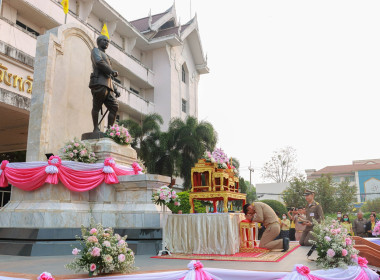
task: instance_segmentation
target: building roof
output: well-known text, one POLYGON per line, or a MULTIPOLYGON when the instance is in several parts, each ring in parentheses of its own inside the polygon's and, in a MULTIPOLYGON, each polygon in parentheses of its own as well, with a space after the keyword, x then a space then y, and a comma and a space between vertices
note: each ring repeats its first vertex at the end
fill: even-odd
POLYGON ((148 31, 150 29, 149 22, 150 17, 152 18, 152 22, 151 23, 153 24, 159 20, 161 18, 169 12, 167 11, 162 13, 150 16, 132 21, 129 22, 140 32, 148 31))
POLYGON ((323 174, 348 174, 356 172, 354 171, 371 170, 375 170, 380 169, 380 163, 377 163, 373 164, 356 164, 346 165, 328 166, 321 169, 317 171, 312 173, 309 177, 315 177, 319 176, 323 174))
POLYGON ((184 24, 186 25, 177 26, 161 30, 160 30, 152 37, 155 38, 164 37, 169 35, 173 35, 175 34, 179 35, 179 28, 181 33, 185 31, 185 29, 190 25, 188 24, 184 24))

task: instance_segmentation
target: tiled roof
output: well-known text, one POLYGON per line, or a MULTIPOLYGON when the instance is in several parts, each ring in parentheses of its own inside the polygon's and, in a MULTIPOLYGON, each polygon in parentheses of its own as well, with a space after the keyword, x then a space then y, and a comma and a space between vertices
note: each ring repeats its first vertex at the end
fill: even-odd
MULTIPOLYGON (((173 27, 165 29, 158 31, 156 35, 152 38, 157 38, 166 36, 174 34, 178 34, 178 32, 179 26, 175 27, 173 27)), ((181 33, 190 25, 188 24, 181 26, 181 33)))
MULTIPOLYGON (((132 21, 130 23, 134 26, 141 32, 148 30, 149 30, 149 16, 144 18, 143 18, 132 21)), ((152 15, 152 24, 156 22, 158 20, 164 15, 168 12, 163 12, 165 13, 155 14, 157 15, 152 15)))
POLYGON ((367 170, 373 170, 380 169, 380 165, 379 163, 377 164, 358 164, 348 165, 328 166, 323 168, 311 174, 310 176, 316 176, 324 174, 343 174, 352 173, 356 171, 367 170))

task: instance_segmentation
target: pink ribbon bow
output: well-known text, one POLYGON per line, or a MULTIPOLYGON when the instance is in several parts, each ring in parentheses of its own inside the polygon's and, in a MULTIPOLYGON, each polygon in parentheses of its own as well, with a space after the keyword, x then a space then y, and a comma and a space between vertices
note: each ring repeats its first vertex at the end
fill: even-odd
POLYGON ((111 157, 104 159, 104 163, 103 172, 105 176, 105 183, 110 184, 114 184, 119 183, 119 181, 116 174, 115 173, 114 169, 116 164, 114 159, 111 157))
POLYGON ((362 257, 358 257, 358 262, 359 266, 363 267, 361 268, 366 268, 368 263, 369 262, 365 259, 367 258, 362 257))
POLYGON ((48 161, 48 166, 46 166, 45 171, 48 175, 45 181, 47 183, 54 184, 58 184, 58 176, 59 168, 61 165, 61 160, 59 156, 50 156, 49 160, 48 161))
POLYGON ((139 174, 142 169, 138 163, 136 162, 135 161, 132 165, 132 167, 134 170, 135 175, 139 174))
POLYGON ((1 162, 0 169, 0 187, 7 187, 8 185, 8 181, 6 177, 5 178, 5 173, 4 171, 6 167, 6 165, 10 162, 6 160, 4 160, 1 162))

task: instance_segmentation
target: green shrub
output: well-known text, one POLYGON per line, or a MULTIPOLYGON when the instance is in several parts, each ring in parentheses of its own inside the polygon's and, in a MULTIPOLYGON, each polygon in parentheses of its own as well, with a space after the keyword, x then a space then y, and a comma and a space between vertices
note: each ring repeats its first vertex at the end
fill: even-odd
MULTIPOLYGON (((173 202, 168 204, 168 208, 174 213, 178 213, 179 210, 182 210, 183 214, 189 214, 190 212, 190 208, 189 195, 189 191, 184 191, 177 194, 180 200, 180 206, 175 206, 173 202)), ((205 206, 198 200, 194 200, 194 209, 196 213, 205 213, 206 211, 205 206)))
POLYGON ((274 211, 278 213, 279 216, 283 215, 281 214, 286 214, 288 212, 287 209, 284 204, 276 200, 272 200, 269 199, 265 200, 261 200, 258 202, 262 202, 268 204, 274 211))
POLYGON ((369 200, 365 202, 361 208, 362 211, 364 212, 368 212, 375 211, 377 214, 377 216, 380 212, 380 198, 376 198, 376 199, 369 200))

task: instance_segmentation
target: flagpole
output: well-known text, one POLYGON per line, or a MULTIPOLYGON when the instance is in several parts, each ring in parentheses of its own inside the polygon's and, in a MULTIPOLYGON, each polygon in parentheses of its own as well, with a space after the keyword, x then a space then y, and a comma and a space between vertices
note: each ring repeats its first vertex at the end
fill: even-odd
POLYGON ((64 22, 66 25, 67 18, 67 14, 65 14, 65 22, 64 22))

